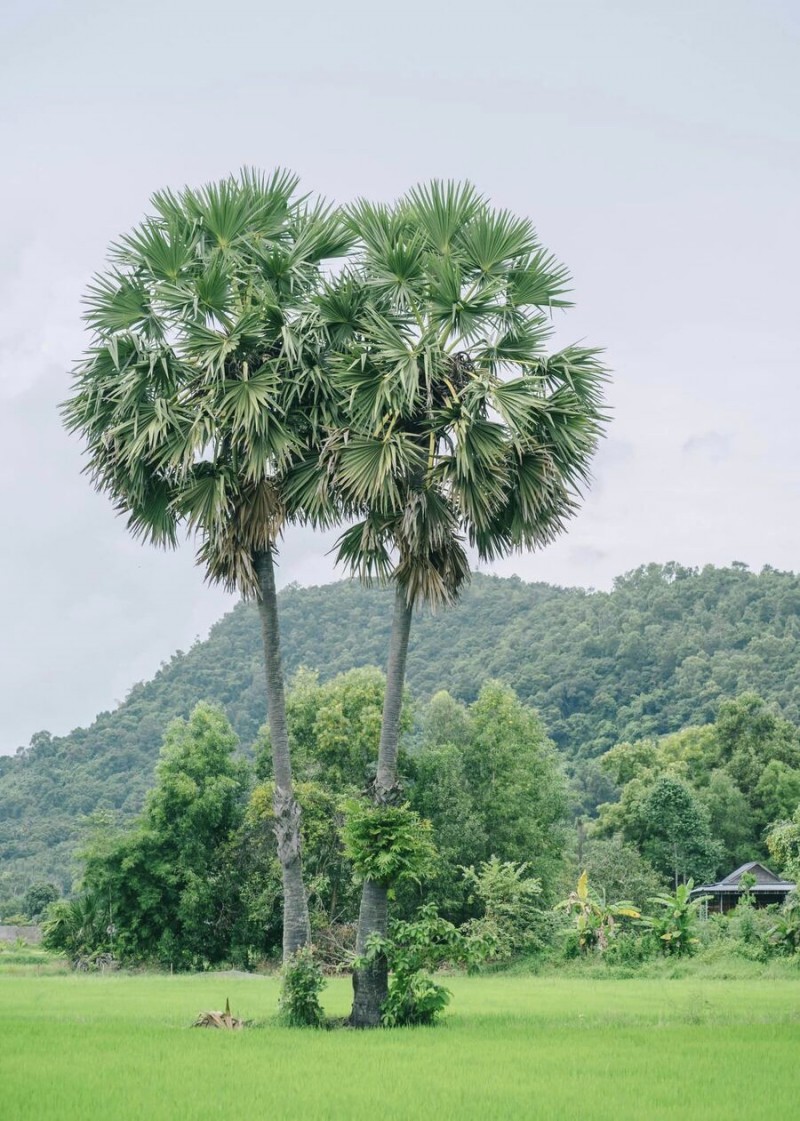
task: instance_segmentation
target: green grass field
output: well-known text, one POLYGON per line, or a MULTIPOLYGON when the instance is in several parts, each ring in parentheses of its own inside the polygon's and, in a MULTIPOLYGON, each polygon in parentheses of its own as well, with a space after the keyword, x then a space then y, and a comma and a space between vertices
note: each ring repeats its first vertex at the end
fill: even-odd
MULTIPOLYGON (((437 1119, 563 1119, 571 1121, 753 1120, 797 1117, 800 1040, 800 974, 733 979, 699 975, 619 979, 597 975, 497 976, 449 979, 454 1003, 440 1028, 372 1032, 289 1030, 274 1023, 277 981, 260 977, 66 974, 34 953, 16 964, 7 957, 0 970, 0 1116, 6 1121, 177 1121, 184 1119, 277 1119, 281 1121, 437 1119), (199 1010, 223 1007, 227 996, 235 1013, 260 1024, 237 1034, 189 1029, 199 1010)), ((350 984, 336 979, 325 994, 331 1016, 347 1012, 350 984)))

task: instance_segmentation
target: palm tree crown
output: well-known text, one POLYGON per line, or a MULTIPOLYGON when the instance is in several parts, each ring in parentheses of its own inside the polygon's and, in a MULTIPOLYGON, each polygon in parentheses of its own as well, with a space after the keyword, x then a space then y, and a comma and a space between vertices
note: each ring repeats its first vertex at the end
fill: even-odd
POLYGON ((86 318, 93 333, 92 346, 76 372, 74 392, 63 408, 66 426, 84 436, 88 453, 88 470, 97 488, 109 493, 134 534, 161 545, 175 546, 181 524, 201 538, 198 558, 209 578, 250 595, 258 587, 252 556, 277 542, 287 513, 280 486, 288 465, 315 440, 319 426, 329 421, 325 384, 312 336, 295 330, 306 298, 319 280, 323 260, 346 252, 351 238, 337 213, 296 196, 297 179, 279 170, 271 178, 246 170, 241 175, 200 189, 157 193, 152 200, 154 214, 112 247, 110 271, 96 278, 89 292, 86 318))
MULTIPOLYGON (((541 246, 530 222, 491 208, 472 186, 435 182, 413 189, 392 208, 361 201, 349 211, 349 224, 359 240, 356 259, 319 299, 318 313, 332 340, 334 378, 345 401, 346 423, 329 442, 325 466, 351 512, 362 515, 340 538, 339 557, 364 576, 395 579, 411 602, 450 603, 468 575, 467 542, 483 561, 553 541, 575 510, 603 424, 602 389, 606 375, 596 351, 574 345, 547 355, 551 309, 566 307, 569 275, 541 246)), ((302 485, 292 486, 297 500, 307 493, 302 485)))

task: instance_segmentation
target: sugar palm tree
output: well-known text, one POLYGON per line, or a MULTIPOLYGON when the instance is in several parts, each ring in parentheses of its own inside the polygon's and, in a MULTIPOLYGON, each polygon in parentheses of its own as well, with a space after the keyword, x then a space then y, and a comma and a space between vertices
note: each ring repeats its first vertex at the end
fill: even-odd
MULTIPOLYGON (((63 408, 66 427, 82 436, 88 456, 87 471, 97 489, 109 494, 134 535, 161 546, 176 547, 182 528, 198 540, 197 558, 210 580, 257 600, 263 633, 269 722, 275 782, 274 810, 284 893, 284 955, 290 954, 309 940, 309 921, 300 860, 299 808, 294 798, 280 654, 274 560, 287 519, 305 514, 296 502, 290 515, 283 497, 283 479, 293 462, 308 456, 331 419, 329 395, 312 334, 298 331, 306 301, 319 283, 324 259, 345 253, 351 238, 337 213, 296 196, 297 178, 281 170, 269 178, 246 170, 239 176, 196 190, 157 193, 152 200, 154 213, 111 248, 109 271, 95 279, 87 298, 92 344, 76 371, 72 393, 63 408)), ((332 513, 318 494, 313 511, 319 522, 332 513)))
MULTIPOLYGON (((414 189, 391 208, 360 202, 348 214, 359 247, 354 264, 319 300, 319 316, 332 337, 334 379, 346 401, 346 423, 329 438, 322 464, 351 514, 361 514, 339 541, 339 557, 364 578, 393 581, 396 591, 374 800, 380 804, 397 799, 397 747, 406 658, 413 612, 418 605, 442 606, 454 602, 469 576, 468 547, 484 562, 551 543, 576 511, 595 447, 603 428, 602 389, 606 375, 596 351, 572 345, 549 355, 544 348, 551 332, 551 309, 567 306, 568 273, 540 244, 530 221, 491 208, 470 185, 434 183, 414 189)), ((356 972, 353 1022, 362 1027, 378 1023, 387 977, 379 965, 356 972)), ((371 933, 387 934, 387 887, 368 881, 364 884, 357 945, 362 952, 371 933)), ((313 483, 306 480, 293 491, 296 501, 307 500, 313 483)))

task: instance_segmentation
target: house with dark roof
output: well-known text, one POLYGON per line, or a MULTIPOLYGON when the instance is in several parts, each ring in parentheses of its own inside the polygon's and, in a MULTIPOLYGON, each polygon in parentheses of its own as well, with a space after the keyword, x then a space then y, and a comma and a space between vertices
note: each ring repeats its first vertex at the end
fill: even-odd
POLYGON ((798 887, 795 883, 783 880, 759 862, 752 861, 744 864, 717 883, 698 885, 691 893, 692 897, 707 897, 707 908, 709 912, 725 913, 733 909, 747 892, 755 906, 764 906, 783 903, 789 893, 798 887), (749 878, 742 885, 741 880, 746 873, 749 878))

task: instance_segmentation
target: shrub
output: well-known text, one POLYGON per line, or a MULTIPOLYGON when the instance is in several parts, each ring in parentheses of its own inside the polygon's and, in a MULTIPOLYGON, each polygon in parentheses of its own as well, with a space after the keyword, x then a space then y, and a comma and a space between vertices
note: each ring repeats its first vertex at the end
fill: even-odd
POLYGON ((70 900, 59 900, 50 904, 42 925, 42 944, 45 949, 64 953, 74 960, 108 950, 108 936, 104 923, 104 917, 94 897, 89 894, 70 900))
POLYGON ((60 893, 57 887, 53 883, 40 881, 31 884, 25 893, 23 901, 23 908, 29 919, 35 921, 39 920, 46 911, 49 905, 59 899, 60 893))
POLYGON ((638 965, 655 956, 658 950, 657 944, 651 936, 639 934, 629 930, 625 930, 618 933, 608 945, 604 955, 604 960, 611 965, 638 965))
POLYGON ((769 932, 770 942, 781 952, 789 954, 800 953, 800 894, 794 890, 787 898, 780 910, 769 932))
POLYGON ((421 971, 413 971, 408 973, 398 972, 391 975, 388 994, 382 1009, 382 1023, 388 1027, 423 1025, 433 1024, 450 1001, 450 993, 448 989, 434 981, 430 976, 421 971))
POLYGON ((390 972, 388 996, 382 1008, 382 1023, 388 1027, 433 1024, 450 1000, 450 991, 432 979, 430 972, 446 962, 464 962, 468 951, 467 940, 461 930, 439 915, 434 903, 420 908, 417 919, 413 921, 399 921, 392 924, 389 939, 373 935, 368 941, 364 962, 368 964, 380 955, 385 955, 390 972))
POLYGON ((314 957, 313 950, 308 946, 298 949, 284 964, 282 972, 282 985, 279 1005, 281 1021, 291 1026, 310 1027, 320 1027, 325 1019, 319 996, 326 983, 321 967, 314 957))

